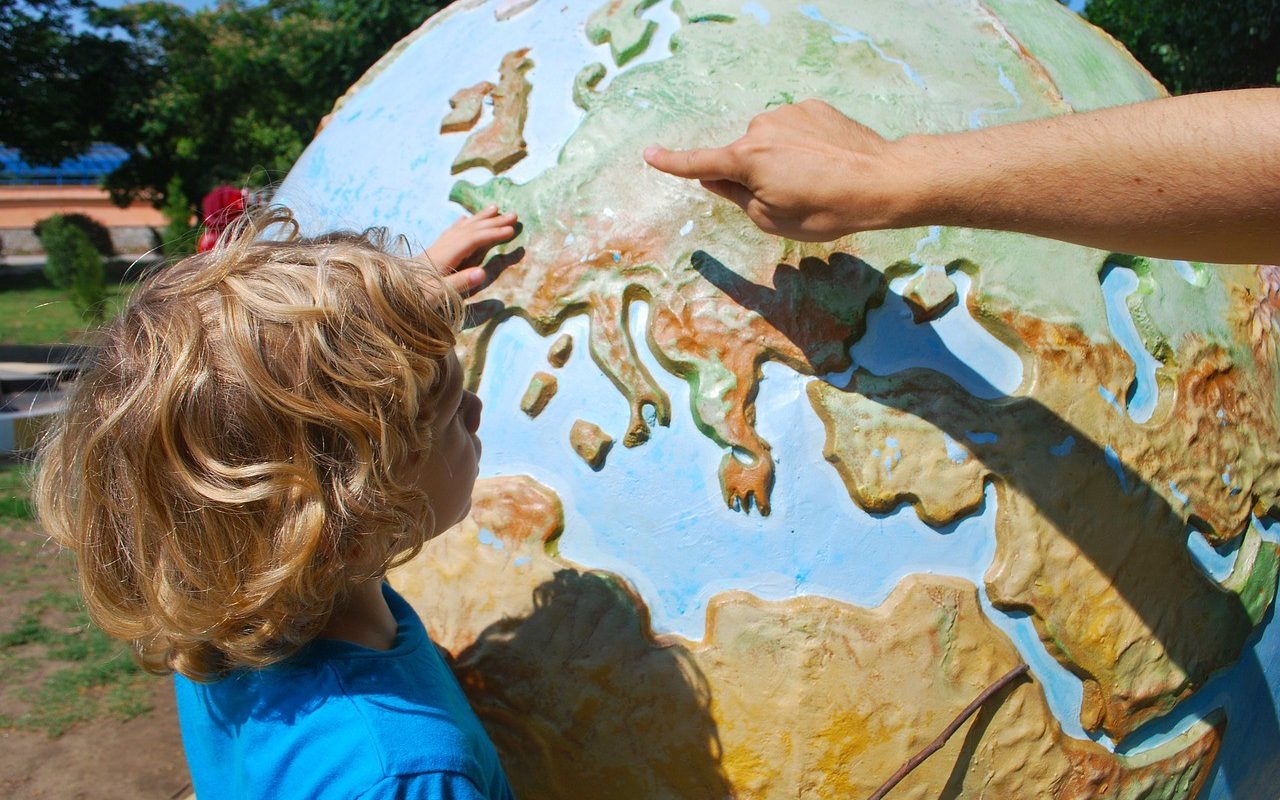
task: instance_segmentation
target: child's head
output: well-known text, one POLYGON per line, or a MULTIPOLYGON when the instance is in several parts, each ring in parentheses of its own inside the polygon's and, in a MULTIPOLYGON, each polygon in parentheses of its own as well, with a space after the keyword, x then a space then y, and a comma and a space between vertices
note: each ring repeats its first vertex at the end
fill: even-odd
POLYGON ((390 255, 371 234, 302 239, 287 212, 278 211, 233 231, 219 247, 160 270, 137 288, 123 314, 104 330, 94 365, 79 379, 66 411, 41 451, 36 491, 40 517, 53 538, 76 553, 83 593, 94 619, 110 634, 131 641, 145 668, 206 678, 240 666, 262 666, 284 658, 317 634, 348 587, 377 577, 466 514, 478 456, 478 400, 462 388, 461 369, 453 351, 462 302, 426 262, 390 255), (276 232, 273 242, 258 238, 264 228, 276 232))

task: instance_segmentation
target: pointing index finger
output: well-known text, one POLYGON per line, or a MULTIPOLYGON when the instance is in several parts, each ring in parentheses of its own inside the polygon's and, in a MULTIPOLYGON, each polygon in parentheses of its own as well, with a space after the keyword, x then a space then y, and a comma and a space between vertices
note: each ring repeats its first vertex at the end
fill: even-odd
POLYGON ((702 180, 732 180, 740 182, 742 169, 728 147, 674 151, 652 145, 644 151, 645 161, 658 170, 683 178, 702 180))

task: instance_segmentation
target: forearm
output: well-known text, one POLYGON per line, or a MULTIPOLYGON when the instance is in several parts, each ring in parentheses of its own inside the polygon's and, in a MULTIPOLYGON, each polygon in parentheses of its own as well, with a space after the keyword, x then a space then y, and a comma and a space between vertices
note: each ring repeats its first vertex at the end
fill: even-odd
POLYGON ((898 180, 904 181, 902 206, 895 212, 901 225, 938 224, 1020 231, 1115 251, 1163 257, 1242 263, 1280 263, 1280 89, 1259 89, 1186 96, 957 134, 907 137, 890 146, 898 180))

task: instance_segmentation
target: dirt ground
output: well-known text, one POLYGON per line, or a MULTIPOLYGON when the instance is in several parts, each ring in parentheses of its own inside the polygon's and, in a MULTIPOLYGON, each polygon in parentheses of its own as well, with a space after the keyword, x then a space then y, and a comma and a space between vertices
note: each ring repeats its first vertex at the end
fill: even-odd
POLYGON ((191 791, 182 752, 170 679, 155 679, 152 694, 153 710, 125 722, 110 718, 77 724, 57 738, 50 738, 42 731, 0 730, 0 798, 56 798, 60 800, 125 800, 173 800, 186 797, 191 791))
POLYGON ((55 553, 33 522, 0 518, 0 798, 74 798, 162 800, 188 797, 191 790, 182 752, 171 679, 148 676, 132 669, 119 646, 88 626, 75 598, 74 574, 69 559, 55 553))

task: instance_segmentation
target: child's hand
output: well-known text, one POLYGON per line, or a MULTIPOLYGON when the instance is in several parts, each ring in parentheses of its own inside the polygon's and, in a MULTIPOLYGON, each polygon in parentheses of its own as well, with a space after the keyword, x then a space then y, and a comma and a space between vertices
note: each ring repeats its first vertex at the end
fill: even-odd
POLYGON ((516 213, 499 213, 497 206, 491 206, 471 216, 463 218, 444 231, 434 244, 427 248, 425 254, 457 291, 464 294, 479 288, 486 279, 485 271, 479 267, 489 249, 495 245, 509 240, 515 236, 516 213))

